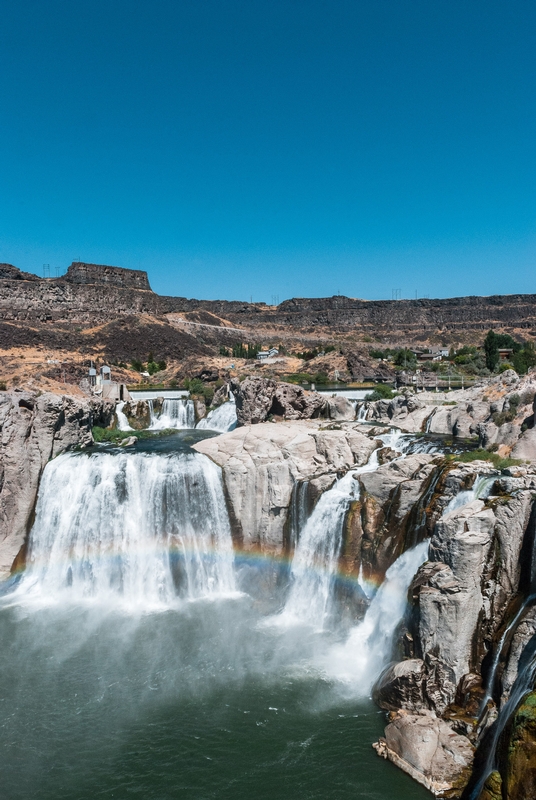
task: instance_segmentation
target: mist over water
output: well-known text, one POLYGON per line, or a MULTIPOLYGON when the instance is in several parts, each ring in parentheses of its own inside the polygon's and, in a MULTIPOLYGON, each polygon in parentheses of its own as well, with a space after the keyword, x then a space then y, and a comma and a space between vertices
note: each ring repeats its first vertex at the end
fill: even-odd
MULTIPOLYGON (((27 569, 14 591, 0 599, 0 637, 5 646, 0 664, 0 745, 3 751, 2 796, 9 800, 87 800, 99 797, 165 800, 177 797, 226 800, 255 797, 285 800, 368 797, 377 800, 399 799, 424 798, 429 795, 406 776, 376 756, 370 744, 383 732, 384 716, 367 698, 371 686, 356 673, 353 692, 332 667, 339 648, 350 642, 343 631, 302 616, 297 625, 267 625, 263 603, 240 590, 239 572, 233 569, 230 527, 219 470, 209 459, 190 450, 162 452, 162 441, 153 452, 103 450, 90 454, 69 454, 53 460, 45 470, 31 535, 27 569)), ((357 481, 349 474, 320 499, 305 528, 322 504, 334 512, 335 540, 357 481)), ((384 635, 380 658, 370 651, 370 671, 379 670, 390 647, 389 632, 381 628, 380 588, 369 609, 384 635)), ((324 577, 309 588, 311 602, 330 602, 330 580, 323 580, 333 567, 329 558, 317 567, 324 577)), ((397 614, 404 613, 404 584, 398 593, 397 614)), ((393 625, 396 606, 390 603, 388 625, 393 625)), ((185 434, 175 434, 168 442, 181 441, 185 434)), ((259 583, 263 583, 263 565, 258 566, 259 583)))

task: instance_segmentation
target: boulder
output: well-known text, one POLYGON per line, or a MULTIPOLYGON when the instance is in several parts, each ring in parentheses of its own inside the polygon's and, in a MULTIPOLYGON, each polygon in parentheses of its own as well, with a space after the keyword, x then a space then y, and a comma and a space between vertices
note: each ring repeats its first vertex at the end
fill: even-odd
POLYGON ((356 410, 355 405, 351 403, 349 399, 345 397, 340 396, 329 398, 327 402, 328 408, 328 415, 331 420, 338 421, 351 421, 355 420, 356 414, 356 410))
POLYGON ((327 407, 327 402, 325 398, 316 392, 310 392, 305 390, 300 386, 260 377, 249 377, 240 383, 235 378, 230 385, 236 401, 238 425, 258 424, 265 421, 272 415, 291 420, 310 419, 318 417, 327 407))
POLYGON ((420 659, 408 659, 391 665, 382 674, 374 687, 373 698, 382 709, 389 711, 397 711, 402 708, 417 711, 427 707, 424 697, 424 687, 426 674, 425 663, 420 659))
POLYGON ((377 742, 374 746, 379 755, 390 760, 410 775, 437 797, 460 797, 470 777, 474 748, 468 738, 454 732, 447 723, 430 712, 423 712, 419 714, 410 714, 402 712, 396 715, 385 731, 385 738, 377 742))
POLYGON ((534 462, 536 462, 536 428, 530 428, 522 433, 520 437, 513 447, 511 454, 513 458, 517 458, 534 462))

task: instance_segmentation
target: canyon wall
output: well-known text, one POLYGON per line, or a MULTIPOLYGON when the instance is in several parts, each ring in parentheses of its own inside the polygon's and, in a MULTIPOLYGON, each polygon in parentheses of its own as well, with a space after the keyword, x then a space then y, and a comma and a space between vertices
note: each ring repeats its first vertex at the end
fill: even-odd
POLYGON ((0 265, 0 319, 18 321, 42 321, 67 320, 81 323, 104 321, 116 316, 143 314, 158 316, 174 312, 209 311, 238 325, 261 325, 268 328, 297 329, 310 332, 325 329, 338 333, 356 332, 361 334, 389 336, 404 335, 418 340, 433 336, 462 338, 467 331, 481 333, 493 328, 536 334, 536 295, 515 295, 388 301, 367 301, 338 296, 330 298, 296 298, 285 301, 276 307, 238 301, 212 301, 160 296, 151 291, 146 272, 74 261, 63 278, 43 279, 20 271, 8 264, 0 265))

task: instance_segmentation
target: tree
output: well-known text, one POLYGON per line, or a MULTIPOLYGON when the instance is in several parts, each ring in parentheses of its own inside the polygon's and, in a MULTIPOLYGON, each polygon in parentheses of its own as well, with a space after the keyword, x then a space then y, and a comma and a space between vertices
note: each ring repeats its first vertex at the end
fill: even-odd
POLYGON ((486 367, 491 371, 495 370, 499 361, 499 355, 498 350, 499 346, 497 341, 498 337, 493 330, 490 329, 484 341, 484 348, 486 360, 486 367))
POLYGON ((411 350, 403 348, 397 351, 394 357, 393 362, 396 366, 404 367, 408 367, 410 368, 414 366, 416 362, 416 356, 411 350))

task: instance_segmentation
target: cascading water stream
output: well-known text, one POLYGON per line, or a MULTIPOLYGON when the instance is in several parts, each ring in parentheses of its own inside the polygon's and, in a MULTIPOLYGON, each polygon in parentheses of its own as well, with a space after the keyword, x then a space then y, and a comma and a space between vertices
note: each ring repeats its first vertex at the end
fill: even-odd
POLYGON ((480 475, 476 479, 471 489, 462 491, 457 494, 450 500, 443 513, 444 516, 463 507, 476 499, 485 499, 489 496, 491 489, 498 476, 480 475))
POLYGON ((327 666, 329 674, 349 685, 360 695, 368 695, 375 681, 391 657, 393 637, 404 615, 407 603, 407 595, 411 580, 428 555, 429 542, 425 541, 402 554, 387 571, 385 579, 374 596, 362 622, 353 628, 345 644, 334 647, 331 652, 327 666))
POLYGON ((531 594, 523 603, 515 615, 506 627, 498 643, 496 648, 486 684, 485 691, 485 695, 480 706, 480 715, 481 717, 490 699, 492 699, 496 676, 501 655, 506 641, 511 631, 516 629, 519 622, 528 606, 532 605, 536 600, 536 594, 531 594))
POLYGON ((306 525, 309 514, 309 481, 300 481, 295 483, 293 487, 290 508, 290 549, 292 553, 295 550, 302 531, 306 525))
POLYGON ((519 671, 508 699, 495 722, 487 733, 486 748, 487 756, 482 766, 478 771, 479 775, 469 793, 469 800, 477 800, 480 796, 485 782, 490 774, 497 767, 497 747, 501 735, 512 715, 523 699, 534 687, 536 679, 536 636, 533 636, 524 649, 519 662, 519 671))
POLYGON ((366 421, 368 404, 364 401, 359 405, 359 407, 357 415, 357 420, 358 422, 362 422, 366 421))
POLYGON ((154 411, 154 404, 152 400, 148 400, 150 409, 151 421, 149 430, 182 429, 191 429, 195 428, 195 410, 193 401, 181 398, 172 398, 170 399, 164 399, 160 414, 157 416, 154 411))
POLYGON ((234 400, 225 403, 210 411, 206 418, 199 421, 196 427, 198 429, 211 430, 219 432, 227 432, 235 429, 237 424, 236 406, 234 400))
POLYGON ((132 431, 133 429, 129 424, 126 416, 123 411, 125 401, 120 401, 117 405, 115 410, 117 418, 118 426, 119 431, 132 431))
POLYGON ((95 454, 65 454, 50 462, 45 469, 39 493, 35 522, 30 535, 27 569, 16 594, 47 600, 60 597, 75 602, 91 599, 147 608, 171 603, 179 596, 191 599, 235 591, 231 534, 219 469, 202 454, 125 454, 99 453, 95 454))
POLYGON ((359 469, 350 472, 336 482, 334 486, 322 495, 301 533, 292 563, 291 576, 293 581, 285 607, 281 615, 282 620, 297 620, 321 629, 327 613, 333 575, 336 570, 342 537, 344 520, 351 502, 359 496, 359 482, 354 478, 363 472, 375 470, 378 466, 377 452, 374 451, 367 464, 359 469))

